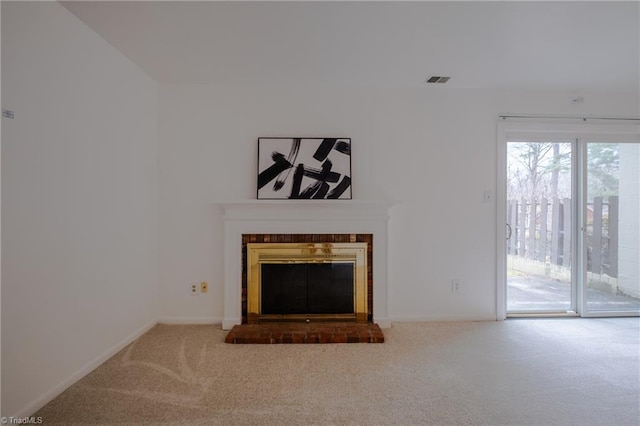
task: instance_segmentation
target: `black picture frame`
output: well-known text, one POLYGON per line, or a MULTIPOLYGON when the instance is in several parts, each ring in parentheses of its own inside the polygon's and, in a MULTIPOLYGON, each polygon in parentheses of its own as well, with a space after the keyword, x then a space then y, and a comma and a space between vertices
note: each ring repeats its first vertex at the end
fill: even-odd
POLYGON ((352 199, 351 162, 351 138, 298 138, 276 137, 259 137, 258 145, 257 199, 275 200, 280 199, 352 199))

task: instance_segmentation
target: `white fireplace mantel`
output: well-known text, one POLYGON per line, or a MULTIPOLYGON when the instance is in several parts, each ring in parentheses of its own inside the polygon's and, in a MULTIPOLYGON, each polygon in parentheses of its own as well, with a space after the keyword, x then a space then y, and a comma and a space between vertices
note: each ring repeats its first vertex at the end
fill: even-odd
POLYGON ((242 200, 216 203, 222 211, 224 227, 224 308, 223 329, 229 329, 241 322, 242 234, 315 234, 334 233, 373 234, 373 319, 380 327, 387 328, 391 325, 387 311, 387 289, 388 233, 387 226, 392 202, 365 200, 242 200))

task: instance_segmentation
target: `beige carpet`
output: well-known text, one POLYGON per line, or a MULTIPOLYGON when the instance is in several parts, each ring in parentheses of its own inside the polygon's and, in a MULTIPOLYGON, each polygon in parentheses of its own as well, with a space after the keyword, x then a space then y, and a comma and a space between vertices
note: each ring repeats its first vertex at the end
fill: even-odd
POLYGON ((69 389, 38 412, 46 424, 161 424, 280 425, 454 425, 637 425, 640 420, 640 391, 639 318, 616 319, 566 319, 510 320, 503 322, 466 322, 400 323, 385 331, 386 342, 382 344, 238 345, 223 343, 226 333, 215 326, 157 326, 69 389))

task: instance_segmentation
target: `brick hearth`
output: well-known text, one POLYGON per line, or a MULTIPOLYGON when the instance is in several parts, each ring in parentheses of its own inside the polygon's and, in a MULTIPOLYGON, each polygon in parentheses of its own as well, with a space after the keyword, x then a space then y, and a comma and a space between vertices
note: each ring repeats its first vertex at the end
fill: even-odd
POLYGON ((379 326, 372 323, 363 324, 353 323, 327 323, 276 323, 246 324, 234 326, 225 339, 225 343, 250 344, 315 343, 384 343, 384 336, 379 326))

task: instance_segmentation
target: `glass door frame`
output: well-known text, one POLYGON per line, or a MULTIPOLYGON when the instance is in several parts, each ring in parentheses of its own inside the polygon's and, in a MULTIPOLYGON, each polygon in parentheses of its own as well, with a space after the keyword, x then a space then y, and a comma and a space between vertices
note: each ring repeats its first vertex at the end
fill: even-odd
MULTIPOLYGON (((640 142, 640 124, 632 121, 577 118, 532 118, 498 118, 497 128, 496 237, 496 320, 503 320, 507 318, 507 310, 506 219, 506 210, 507 142, 515 139, 536 142, 572 142, 572 207, 576 213, 573 227, 572 250, 576 261, 572 262, 572 306, 575 310, 575 315, 591 317, 639 315, 635 313, 604 311, 591 312, 587 310, 587 302, 583 284, 586 276, 586 221, 584 215, 586 208, 586 147, 589 142, 640 142)), ((532 312, 532 316, 545 315, 532 312)), ((559 317, 562 313, 553 313, 559 317)), ((564 315, 572 315, 571 311, 564 315)))

